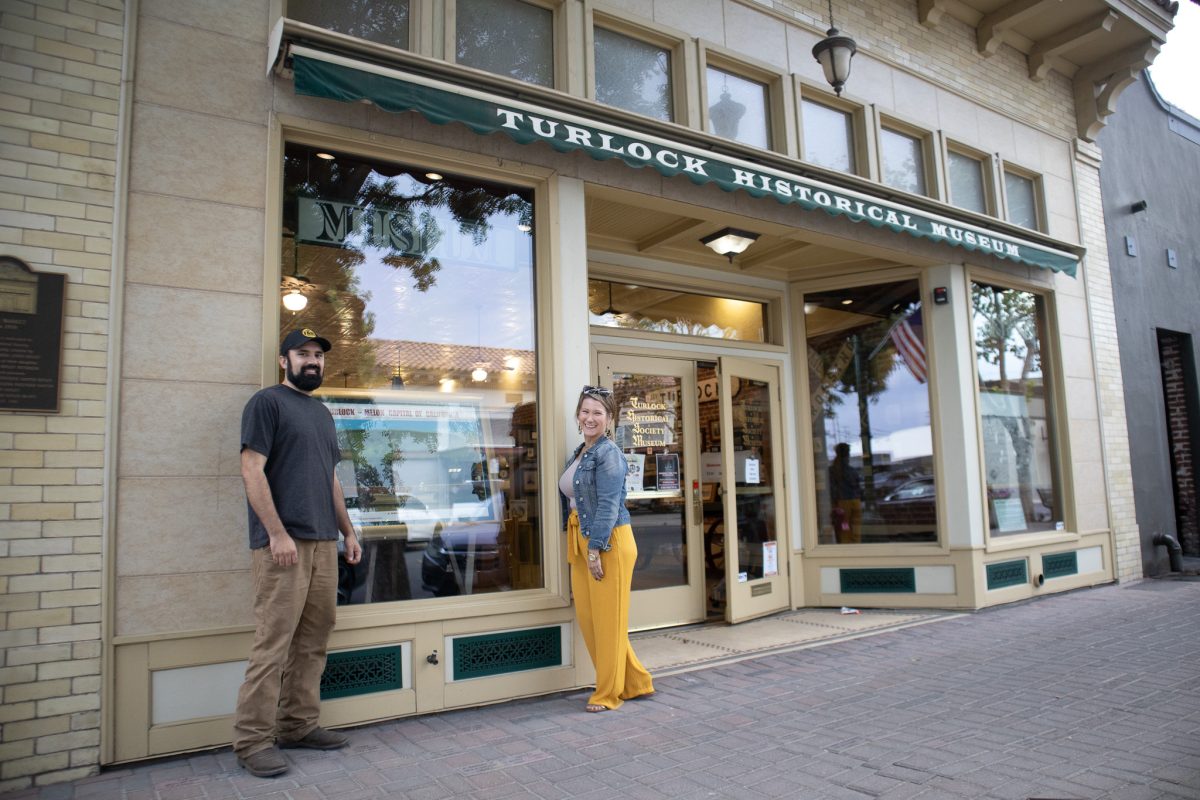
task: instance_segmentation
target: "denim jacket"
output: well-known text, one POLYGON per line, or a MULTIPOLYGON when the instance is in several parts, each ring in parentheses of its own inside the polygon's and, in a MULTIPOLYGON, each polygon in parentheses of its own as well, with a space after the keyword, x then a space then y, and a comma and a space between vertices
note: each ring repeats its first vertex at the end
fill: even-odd
MULTIPOLYGON (((625 457, 616 443, 603 436, 583 456, 574 476, 575 501, 582 535, 587 538, 589 549, 609 550, 612 528, 631 523, 631 517, 625 505, 626 491, 625 479, 628 467, 625 457)), ((562 508, 562 523, 565 530, 570 511, 570 501, 559 491, 562 508)), ((564 470, 575 460, 583 446, 582 443, 565 463, 564 470)))

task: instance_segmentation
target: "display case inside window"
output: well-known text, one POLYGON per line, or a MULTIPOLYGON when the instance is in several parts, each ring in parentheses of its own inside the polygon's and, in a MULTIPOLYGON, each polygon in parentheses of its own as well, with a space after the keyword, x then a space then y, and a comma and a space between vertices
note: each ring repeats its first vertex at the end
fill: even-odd
POLYGON ((927 364, 920 289, 916 280, 805 294, 804 305, 808 355, 814 462, 819 529, 818 540, 820 544, 854 544, 934 542, 939 538, 927 364))
POLYGON ((286 0, 286 15, 291 19, 366 40, 405 49, 410 49, 411 0, 340 0, 336 3, 329 0, 286 0))
POLYGON ((1043 297, 1029 292, 976 282, 972 286, 972 304, 989 526, 992 537, 1061 529, 1063 519, 1054 443, 1054 420, 1050 368, 1042 347, 1047 340, 1043 297))
POLYGON ((340 564, 339 603, 374 603, 538 587, 542 582, 536 410, 536 370, 532 220, 534 198, 529 190, 290 143, 285 147, 281 295, 295 310, 280 310, 280 333, 307 327, 332 341, 322 386, 315 393, 332 411, 343 454, 336 472, 365 552, 360 565, 340 564))
POLYGON ((520 0, 455 0, 456 63, 543 86, 554 87, 554 14, 551 8, 520 0))

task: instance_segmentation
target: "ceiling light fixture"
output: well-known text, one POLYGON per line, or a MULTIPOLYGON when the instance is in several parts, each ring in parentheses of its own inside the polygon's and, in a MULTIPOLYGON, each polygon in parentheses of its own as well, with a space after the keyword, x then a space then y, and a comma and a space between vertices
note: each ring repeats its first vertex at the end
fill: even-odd
POLYGON ((298 312, 306 308, 308 300, 299 289, 294 288, 284 294, 282 300, 284 307, 293 313, 298 312))
POLYGON ((327 152, 316 152, 315 155, 319 158, 326 160, 332 160, 336 157, 332 154, 327 152))
POLYGON ((732 264, 734 255, 742 253, 759 238, 760 234, 728 227, 701 239, 701 243, 708 247, 718 254, 727 256, 732 264))
POLYGON ((425 175, 426 178, 433 181, 437 181, 442 180, 444 176, 442 174, 435 172, 427 172, 425 175))
POLYGON ((833 17, 832 0, 829 0, 829 17, 830 27, 827 32, 827 36, 813 47, 812 54, 822 67, 825 77, 839 96, 850 75, 851 61, 857 50, 855 41, 850 37, 841 35, 834 23, 833 17))

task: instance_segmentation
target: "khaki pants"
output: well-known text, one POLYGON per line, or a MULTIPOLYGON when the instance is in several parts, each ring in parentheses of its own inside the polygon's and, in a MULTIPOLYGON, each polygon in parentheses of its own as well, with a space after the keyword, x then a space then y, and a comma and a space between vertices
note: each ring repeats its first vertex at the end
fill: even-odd
POLYGON ((252 551, 256 631, 244 682, 239 692, 235 716, 233 749, 241 759, 273 746, 275 738, 290 740, 302 738, 317 726, 319 717, 320 681, 325 665, 327 640, 336 620, 337 542, 332 540, 296 540, 298 564, 282 568, 273 562, 269 546, 252 551))
POLYGON ((615 709, 625 700, 654 692, 652 677, 639 661, 628 639, 628 622, 631 584, 637 549, 631 527, 625 524, 614 528, 611 535, 611 549, 600 553, 604 577, 599 582, 591 576, 587 561, 587 540, 582 537, 576 513, 572 511, 568 523, 568 556, 577 621, 596 672, 596 688, 589 702, 615 709))

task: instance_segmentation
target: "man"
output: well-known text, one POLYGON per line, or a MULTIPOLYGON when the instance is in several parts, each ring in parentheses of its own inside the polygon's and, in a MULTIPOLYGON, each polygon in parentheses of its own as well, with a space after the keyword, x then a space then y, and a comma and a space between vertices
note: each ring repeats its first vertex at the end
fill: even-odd
POLYGON ((278 748, 338 749, 348 744, 348 736, 319 727, 319 682, 325 666, 327 641, 335 622, 338 573, 338 533, 343 534, 345 561, 357 564, 362 552, 348 516, 341 487, 334 473, 340 454, 332 415, 311 393, 321 385, 330 342, 309 329, 289 332, 280 346, 279 364, 286 375, 280 384, 259 391, 246 403, 241 422, 241 470, 249 506, 249 532, 255 592, 256 631, 244 682, 238 694, 233 745, 240 765, 255 776, 268 777, 285 773, 289 765, 278 748))

